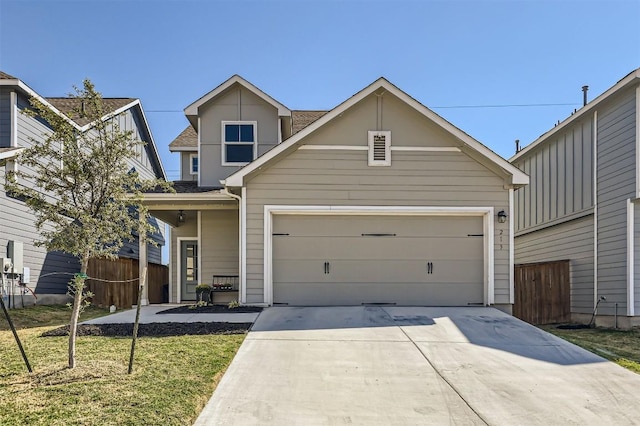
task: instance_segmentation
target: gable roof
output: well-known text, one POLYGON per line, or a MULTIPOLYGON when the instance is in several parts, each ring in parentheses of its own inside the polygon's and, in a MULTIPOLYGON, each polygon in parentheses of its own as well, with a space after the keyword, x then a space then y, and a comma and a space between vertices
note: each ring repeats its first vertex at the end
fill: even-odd
POLYGON ((198 114, 198 109, 202 106, 226 91, 229 88, 236 84, 240 85, 276 108, 279 116, 291 117, 291 111, 285 106, 240 76, 236 74, 188 106, 184 110, 185 114, 195 127, 195 120, 198 114))
POLYGON ((381 77, 297 133, 227 178, 223 183, 228 187, 242 187, 244 183, 244 177, 261 168, 275 158, 288 151, 298 144, 307 136, 328 123, 370 95, 382 89, 398 98, 462 142, 464 146, 479 154, 479 161, 500 169, 510 176, 510 184, 517 187, 529 184, 529 177, 523 172, 481 143, 447 121, 398 88, 387 80, 381 77))
POLYGON ((522 149, 509 159, 510 162, 516 161, 535 148, 546 141, 552 136, 593 110, 599 105, 621 90, 626 88, 635 84, 640 84, 640 68, 632 71, 603 93, 584 106, 579 110, 551 129, 540 136, 527 146, 522 149))
MULTIPOLYGON (((84 119, 72 119, 71 116, 74 108, 78 106, 80 101, 78 99, 66 97, 60 97, 44 98, 19 79, 10 75, 0 71, 0 86, 14 86, 18 88, 29 96, 37 99, 44 105, 63 118, 70 124, 80 132, 84 132, 93 127, 94 123, 84 119)), ((143 122, 147 135, 149 136, 148 145, 152 154, 150 160, 156 169, 156 175, 160 178, 167 180, 166 173, 163 166, 145 114, 139 99, 133 98, 103 98, 103 103, 105 110, 105 114, 100 120, 107 120, 129 109, 137 109, 143 122)))
POLYGON ((292 112, 292 135, 297 133, 320 118, 325 115, 329 111, 317 110, 297 110, 292 112))

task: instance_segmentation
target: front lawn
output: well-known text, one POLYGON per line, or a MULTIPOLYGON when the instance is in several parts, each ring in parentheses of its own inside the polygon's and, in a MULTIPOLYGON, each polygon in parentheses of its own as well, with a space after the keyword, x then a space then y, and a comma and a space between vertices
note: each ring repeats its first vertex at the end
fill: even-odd
POLYGON ((602 328, 566 330, 556 328, 553 326, 541 326, 544 330, 614 362, 636 373, 640 373, 640 330, 636 329, 630 330, 615 330, 602 328))
MULTIPOLYGON (((17 347, 2 315, 0 319, 0 410, 0 425, 191 425, 211 395, 217 383, 246 335, 214 335, 155 337, 143 337, 138 340, 133 375, 126 375, 131 338, 95 337, 79 337, 77 344, 77 369, 67 370, 67 337, 39 337, 42 333, 65 324, 69 318, 68 308, 39 307, 10 311, 14 323, 22 329, 18 331, 34 371, 31 375, 27 372, 17 347)), ((92 309, 81 317, 81 321, 104 314, 102 310, 92 309)))

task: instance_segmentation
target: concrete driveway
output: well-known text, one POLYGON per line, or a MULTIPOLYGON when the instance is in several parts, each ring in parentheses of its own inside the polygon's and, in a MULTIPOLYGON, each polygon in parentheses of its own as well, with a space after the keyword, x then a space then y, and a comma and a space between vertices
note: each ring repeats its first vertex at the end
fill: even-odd
POLYGON ((621 425, 640 424, 640 376, 492 308, 325 307, 275 307, 261 313, 208 404, 195 425, 445 425, 621 425))

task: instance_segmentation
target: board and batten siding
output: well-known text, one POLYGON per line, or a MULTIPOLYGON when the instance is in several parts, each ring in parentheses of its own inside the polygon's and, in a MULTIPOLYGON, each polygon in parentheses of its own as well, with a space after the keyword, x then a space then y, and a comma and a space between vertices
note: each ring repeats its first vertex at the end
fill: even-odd
POLYGON ((278 142, 278 112, 275 107, 245 88, 237 85, 231 87, 228 91, 209 103, 201 107, 199 111, 200 123, 199 127, 200 137, 200 186, 220 187, 220 180, 224 179, 239 169, 241 166, 222 166, 222 121, 253 121, 257 122, 256 134, 257 138, 257 156, 261 155, 275 146, 278 142))
POLYGON ((635 197, 636 185, 635 179, 636 167, 635 139, 636 131, 635 89, 629 89, 619 94, 598 110, 598 156, 597 167, 598 185, 597 189, 598 203, 598 295, 607 297, 606 303, 601 303, 599 313, 613 316, 616 302, 620 313, 627 311, 627 199, 635 197))
POLYGON ((523 234, 515 237, 515 249, 514 256, 517 264, 523 264, 570 259, 571 299, 571 311, 579 313, 591 313, 593 309, 594 244, 593 240, 594 234, 593 214, 581 218, 564 222, 533 232, 523 234))
POLYGON ((197 150, 190 152, 180 152, 180 157, 181 161, 180 168, 180 180, 187 181, 198 181, 198 173, 192 174, 190 173, 191 167, 190 159, 193 154, 197 154, 197 150))
POLYGON ((523 157, 515 161, 514 165, 530 176, 530 184, 514 192, 514 204, 516 215, 514 226, 516 232, 528 229, 584 211, 593 207, 593 117, 585 117, 523 157))

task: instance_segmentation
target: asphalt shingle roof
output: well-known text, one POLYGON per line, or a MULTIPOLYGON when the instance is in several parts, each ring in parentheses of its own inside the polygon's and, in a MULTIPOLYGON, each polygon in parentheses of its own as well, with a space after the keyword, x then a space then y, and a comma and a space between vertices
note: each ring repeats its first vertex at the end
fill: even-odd
POLYGON ((320 118, 325 115, 329 111, 311 110, 297 110, 292 112, 292 135, 297 133, 320 118))
POLYGON ((0 79, 13 79, 17 80, 17 78, 10 75, 1 71, 0 72, 0 79))
POLYGON ((191 147, 197 150, 197 146, 198 138, 197 134, 194 128, 190 125, 182 131, 169 145, 169 149, 176 148, 180 148, 191 147))
MULTIPOLYGON (((210 187, 198 186, 198 181, 184 181, 179 180, 171 182, 176 193, 199 193, 210 192, 214 191, 219 192, 222 188, 221 186, 215 187, 210 187)), ((165 193, 165 191, 160 188, 151 190, 145 192, 149 193, 165 193)))
MULTIPOLYGON (((47 97, 46 100, 52 105, 66 115, 76 123, 81 126, 88 124, 90 120, 86 118, 79 118, 77 111, 81 109, 81 100, 77 98, 63 97, 47 97)), ((103 98, 103 115, 106 115, 115 111, 135 101, 135 98, 103 98)))

